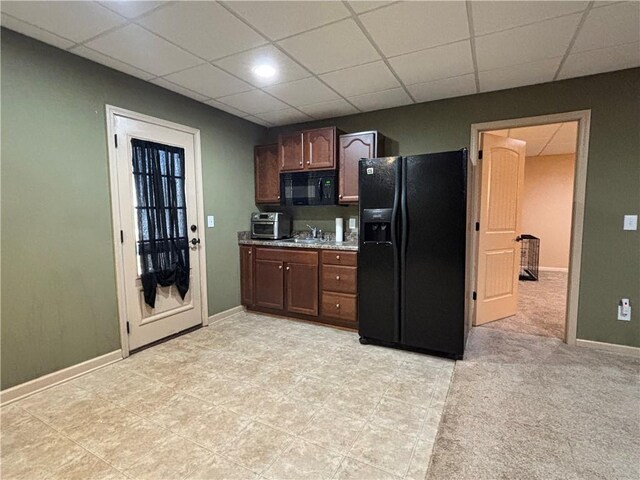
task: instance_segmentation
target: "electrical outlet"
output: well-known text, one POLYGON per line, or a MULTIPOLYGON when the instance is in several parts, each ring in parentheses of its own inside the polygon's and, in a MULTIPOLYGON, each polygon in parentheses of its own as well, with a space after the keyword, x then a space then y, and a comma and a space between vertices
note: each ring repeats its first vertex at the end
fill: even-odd
POLYGON ((618 308, 618 315, 617 319, 623 321, 631 321, 631 309, 630 302, 628 298, 622 298, 619 303, 618 308))
POLYGON ((215 225, 214 217, 213 215, 209 215, 208 217, 207 215, 207 227, 209 228, 213 228, 215 225))
POLYGON ((348 223, 350 231, 351 230, 355 230, 357 227, 357 218, 355 217, 350 217, 349 219, 349 223, 348 223))

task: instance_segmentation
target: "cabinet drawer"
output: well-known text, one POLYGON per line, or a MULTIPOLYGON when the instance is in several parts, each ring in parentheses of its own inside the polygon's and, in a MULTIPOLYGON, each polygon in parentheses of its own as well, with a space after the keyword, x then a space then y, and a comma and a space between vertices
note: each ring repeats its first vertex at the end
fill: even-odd
POLYGON ((322 250, 322 264, 334 265, 357 266, 357 253, 355 252, 340 251, 334 250, 322 250))
POLYGON ((356 295, 352 294, 348 294, 324 292, 322 294, 322 316, 328 318, 332 318, 345 321, 356 322, 357 318, 356 307, 357 309, 356 295))
POLYGON ((322 269, 322 288, 329 291, 355 294, 357 291, 357 268, 349 266, 328 265, 324 265, 322 269))
POLYGON ((255 249, 256 259, 266 260, 270 260, 303 264, 316 265, 318 264, 318 252, 316 251, 289 249, 283 249, 264 247, 258 247, 255 249))

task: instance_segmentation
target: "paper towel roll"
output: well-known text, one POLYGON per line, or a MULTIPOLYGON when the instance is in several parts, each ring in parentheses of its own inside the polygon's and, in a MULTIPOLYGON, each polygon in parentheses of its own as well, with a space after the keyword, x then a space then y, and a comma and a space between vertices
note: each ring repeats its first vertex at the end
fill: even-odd
POLYGON ((336 242, 343 242, 344 238, 343 223, 343 218, 336 218, 335 221, 335 228, 336 242))

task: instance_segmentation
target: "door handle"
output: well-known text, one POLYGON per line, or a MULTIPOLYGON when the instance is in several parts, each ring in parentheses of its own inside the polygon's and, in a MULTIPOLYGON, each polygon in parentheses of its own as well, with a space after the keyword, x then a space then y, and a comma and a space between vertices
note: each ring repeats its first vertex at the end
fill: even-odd
POLYGON ((200 243, 200 239, 198 238, 194 238, 191 240, 191 244, 195 246, 196 245, 200 243))

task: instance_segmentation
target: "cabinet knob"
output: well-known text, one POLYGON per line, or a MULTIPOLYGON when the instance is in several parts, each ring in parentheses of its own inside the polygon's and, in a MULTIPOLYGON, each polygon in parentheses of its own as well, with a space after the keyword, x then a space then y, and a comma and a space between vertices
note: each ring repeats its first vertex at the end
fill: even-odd
POLYGON ((340 280, 340 276, 338 274, 336 277, 336 280, 340 280))
POLYGON ((250 251, 249 249, 248 254, 251 255, 252 253, 251 249, 250 251))
POLYGON ((341 195, 340 193, 339 198, 342 199, 343 197, 342 193, 341 195))
POLYGON ((288 267, 287 265, 286 270, 289 271, 290 269, 289 265, 288 267))
POLYGON ((307 163, 308 166, 310 163, 310 162, 308 159, 306 163, 307 163))
POLYGON ((278 268, 281 269, 283 268, 282 265, 279 265, 278 268))
POLYGON ((301 160, 299 164, 301 167, 303 164, 303 163, 301 160))
POLYGON ((279 195, 276 197, 279 199, 282 197, 279 195))
POLYGON ((337 310, 338 309, 340 308, 340 304, 338 302, 336 305, 337 310))
POLYGON ((336 255, 336 259, 339 260, 340 260, 340 255, 336 255))

